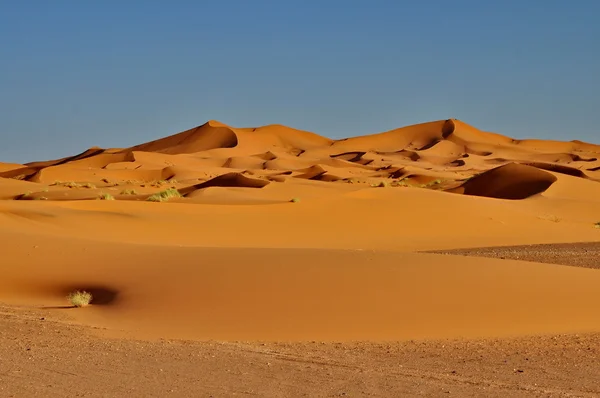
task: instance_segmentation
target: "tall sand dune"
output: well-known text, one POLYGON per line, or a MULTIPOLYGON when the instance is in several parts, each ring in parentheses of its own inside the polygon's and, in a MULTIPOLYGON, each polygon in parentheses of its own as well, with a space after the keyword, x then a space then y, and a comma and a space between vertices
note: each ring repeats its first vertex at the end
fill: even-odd
POLYGON ((202 125, 168 137, 155 140, 129 148, 126 151, 155 152, 169 154, 187 154, 217 148, 233 148, 238 144, 238 140, 237 136, 233 130, 227 126, 216 121, 210 121, 202 125))

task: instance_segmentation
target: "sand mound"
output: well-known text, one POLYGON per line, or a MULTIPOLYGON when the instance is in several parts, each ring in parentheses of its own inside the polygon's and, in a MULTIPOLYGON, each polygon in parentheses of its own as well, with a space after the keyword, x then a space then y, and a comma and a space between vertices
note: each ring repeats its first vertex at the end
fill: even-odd
POLYGON ((336 181, 342 179, 342 177, 337 176, 330 173, 327 167, 320 165, 316 165, 309 168, 302 170, 298 170, 302 174, 295 175, 296 178, 313 180, 326 181, 336 181))
POLYGON ((555 172, 568 175, 584 178, 586 178, 586 176, 581 170, 566 166, 556 164, 552 164, 536 162, 523 163, 534 167, 541 169, 555 172))
POLYGON ((100 155, 106 152, 106 150, 98 147, 93 147, 77 155, 54 160, 25 163, 26 166, 39 169, 52 166, 59 165, 100 155))
POLYGON ((330 154, 331 158, 343 160, 350 162, 357 163, 364 165, 368 164, 369 163, 373 160, 369 160, 363 159, 363 156, 367 153, 363 151, 355 151, 353 152, 349 152, 332 155, 331 156, 330 154))
POLYGON ((245 170, 246 169, 263 169, 265 161, 259 157, 255 157, 249 156, 251 157, 231 157, 226 160, 222 167, 226 168, 239 169, 245 170))
POLYGON ((252 178, 247 177, 240 173, 228 173, 214 178, 208 181, 189 187, 180 190, 181 195, 185 195, 196 190, 212 187, 226 187, 249 188, 261 188, 269 184, 269 181, 252 178))
POLYGON ((551 174, 530 166, 511 163, 485 172, 473 178, 461 186, 463 193, 467 195, 480 196, 502 199, 524 199, 534 195, 539 194, 547 190, 557 179, 551 174))
POLYGON ((20 180, 27 180, 38 172, 42 168, 38 167, 29 167, 25 166, 21 167, 15 168, 0 172, 0 178, 4 178, 20 180))
POLYGON ((216 121, 210 121, 202 125, 186 131, 129 148, 125 151, 134 151, 155 152, 169 154, 186 154, 209 150, 217 148, 234 148, 238 143, 238 138, 234 131, 225 125, 216 121))
POLYGON ((264 127, 234 129, 239 136, 240 140, 240 146, 256 148, 256 152, 263 151, 267 151, 274 147, 291 150, 297 155, 303 152, 311 149, 329 146, 333 141, 330 139, 310 132, 294 129, 286 126, 278 125, 269 125, 264 127))
POLYGON ((1 173, 13 170, 20 169, 24 168, 25 166, 21 164, 8 163, 4 163, 0 162, 0 173, 1 173))

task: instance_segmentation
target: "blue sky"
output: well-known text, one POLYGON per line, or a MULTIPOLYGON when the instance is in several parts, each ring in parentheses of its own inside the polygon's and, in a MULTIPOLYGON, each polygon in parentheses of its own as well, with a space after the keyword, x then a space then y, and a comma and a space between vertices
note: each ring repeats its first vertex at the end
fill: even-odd
POLYGON ((125 147, 175 133, 214 119, 239 127, 278 123, 336 138, 375 133, 411 124, 454 117, 483 129, 519 138, 574 139, 600 143, 600 130, 596 117, 600 107, 600 0, 490 1, 281 0, 156 1, 0 0, 0 162, 23 162, 56 158, 80 152, 91 146, 125 147))

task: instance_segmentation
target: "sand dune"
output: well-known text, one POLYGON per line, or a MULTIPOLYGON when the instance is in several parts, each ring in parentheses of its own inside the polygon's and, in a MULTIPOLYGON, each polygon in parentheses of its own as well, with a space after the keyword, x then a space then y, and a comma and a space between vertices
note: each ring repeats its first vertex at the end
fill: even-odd
POLYGON ((237 136, 233 130, 227 126, 215 121, 210 121, 203 125, 174 135, 138 145, 128 149, 127 151, 152 152, 171 154, 184 154, 197 152, 217 148, 232 148, 238 145, 238 140, 237 136))
MULTIPOLYGON (((292 172, 290 177, 338 184, 359 180, 366 186, 381 184, 383 180, 390 185, 404 186, 414 180, 406 177, 423 176, 431 181, 439 179, 445 182, 431 187, 455 193, 477 191, 477 195, 485 196, 497 188, 486 189, 482 186, 492 184, 498 171, 469 183, 461 189, 455 189, 465 180, 501 166, 515 164, 600 181, 600 146, 576 141, 567 142, 532 140, 519 140, 479 130, 461 121, 450 119, 409 126, 377 134, 334 140, 311 133, 279 125, 272 125, 254 128, 234 128, 216 121, 210 121, 193 129, 125 149, 110 149, 92 148, 74 156, 56 160, 9 166, 0 169, 0 177, 49 184, 59 181, 89 182, 96 184, 105 179, 126 185, 135 180, 140 185, 172 178, 187 180, 189 186, 196 186, 221 175, 268 170, 281 174, 292 172)), ((523 176, 503 178, 504 189, 513 184, 530 184, 523 176)), ((267 175, 258 173, 257 178, 270 179, 267 175)), ((70 190, 65 196, 75 199, 70 190)), ((279 182, 287 180, 280 177, 279 182)), ((498 197, 491 193, 487 196, 498 197)))
POLYGON ((524 199, 534 195, 539 194, 547 190, 558 179, 553 175, 531 166, 523 165, 511 163, 485 172, 464 183, 460 188, 464 194, 469 195, 481 196, 504 199, 524 199))
POLYGON ((5 172, 17 169, 23 168, 24 166, 20 164, 8 163, 4 163, 0 162, 0 172, 5 172))
POLYGON ((84 288, 93 291, 97 300, 88 308, 68 311, 75 321, 138 337, 166 337, 201 339, 362 339, 373 340, 460 337, 481 337, 600 331, 598 316, 600 275, 597 270, 494 259, 481 259, 414 253, 418 251, 529 244, 600 241, 600 146, 576 141, 519 140, 478 129, 455 119, 418 124, 371 135, 335 140, 280 125, 238 129, 213 120, 183 132, 127 148, 93 148, 71 157, 22 165, 0 164, 0 243, 6 259, 0 284, 0 301, 22 305, 61 306, 69 289, 84 288))

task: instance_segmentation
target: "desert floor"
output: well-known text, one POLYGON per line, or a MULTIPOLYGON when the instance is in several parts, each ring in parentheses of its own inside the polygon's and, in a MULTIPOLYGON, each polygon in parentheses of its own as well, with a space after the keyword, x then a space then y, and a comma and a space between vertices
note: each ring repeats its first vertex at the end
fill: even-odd
POLYGON ((458 120, 442 120, 339 141, 278 125, 240 129, 212 121, 193 129, 128 148, 92 148, 74 156, 51 161, 0 165, 0 315, 0 396, 448 396, 600 396, 600 146, 576 141, 519 140, 479 130, 458 120), (76 309, 65 299, 68 293, 79 288, 93 293, 91 305, 76 309))

